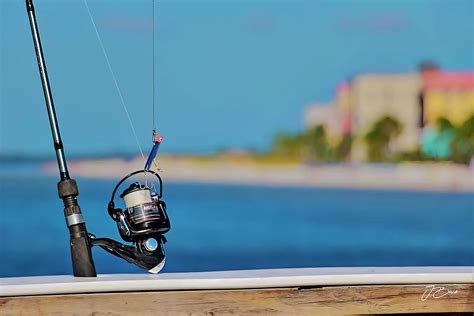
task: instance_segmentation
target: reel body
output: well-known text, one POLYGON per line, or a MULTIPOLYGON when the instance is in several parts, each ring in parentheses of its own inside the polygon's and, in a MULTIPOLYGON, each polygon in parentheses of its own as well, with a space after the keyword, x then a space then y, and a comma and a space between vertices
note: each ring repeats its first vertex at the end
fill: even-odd
POLYGON ((111 239, 105 238, 95 238, 95 236, 90 236, 91 244, 99 246, 109 252, 153 273, 158 273, 164 265, 165 261, 165 254, 163 245, 167 242, 164 234, 168 232, 171 227, 169 218, 166 209, 166 204, 162 199, 162 193, 163 189, 161 177, 156 172, 144 169, 136 171, 128 175, 119 181, 115 187, 108 205, 108 212, 111 217, 117 224, 120 236, 124 241, 133 243, 132 246, 122 244, 111 239), (124 200, 125 206, 124 210, 115 207, 115 195, 119 187, 127 180, 133 176, 142 173, 146 176, 153 175, 159 182, 159 190, 157 193, 154 185, 142 184, 138 182, 133 183, 121 193, 120 197, 124 200))
POLYGON ((166 203, 160 199, 156 193, 149 188, 138 183, 133 183, 119 196, 124 199, 126 207, 124 211, 118 214, 119 220, 117 224, 121 237, 126 241, 133 242, 138 236, 145 237, 151 236, 158 234, 164 234, 170 230, 170 222, 166 210, 166 203))

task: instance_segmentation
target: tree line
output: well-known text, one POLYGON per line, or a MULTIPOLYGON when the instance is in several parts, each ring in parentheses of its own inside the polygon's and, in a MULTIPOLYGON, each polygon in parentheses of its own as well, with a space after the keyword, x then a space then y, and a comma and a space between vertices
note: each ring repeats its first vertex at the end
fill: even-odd
POLYGON ((431 132, 433 136, 434 147, 446 147, 441 154, 424 147, 421 139, 420 144, 414 151, 406 152, 399 152, 393 149, 392 144, 403 131, 403 125, 395 118, 391 116, 385 116, 377 120, 364 135, 345 135, 335 141, 331 141, 324 125, 318 125, 302 132, 293 134, 283 133, 277 134, 270 151, 270 155, 282 156, 303 161, 330 162, 341 162, 349 160, 354 139, 358 136, 365 144, 367 160, 371 162, 431 161, 450 161, 458 163, 469 164, 474 155, 474 116, 469 117, 458 127, 445 118, 439 118, 431 132))

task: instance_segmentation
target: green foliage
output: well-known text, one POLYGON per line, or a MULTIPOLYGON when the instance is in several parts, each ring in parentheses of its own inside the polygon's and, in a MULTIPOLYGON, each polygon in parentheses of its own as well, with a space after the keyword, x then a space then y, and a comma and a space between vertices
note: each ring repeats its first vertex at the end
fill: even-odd
POLYGON ((448 119, 444 118, 439 118, 435 125, 436 129, 428 128, 424 130, 421 136, 421 152, 430 160, 449 160, 452 154, 451 146, 455 135, 455 128, 448 119))
POLYGON ((332 155, 333 151, 328 142, 325 128, 323 125, 319 125, 303 134, 305 139, 305 143, 308 149, 308 153, 307 157, 309 160, 324 161, 330 161, 334 159, 332 155))
POLYGON ((272 154, 283 156, 289 158, 297 158, 301 160, 316 161, 321 161, 325 162, 345 160, 349 156, 353 139, 349 136, 345 136, 336 146, 332 146, 328 141, 325 127, 322 125, 318 125, 302 133, 291 135, 293 134, 285 134, 281 133, 276 136, 272 149, 272 154))
POLYGON ((449 130, 453 130, 455 128, 451 122, 448 119, 444 118, 438 118, 438 119, 436 122, 436 126, 437 130, 441 132, 449 130))
POLYGON ((421 148, 416 148, 415 150, 402 152, 396 155, 395 161, 397 162, 410 161, 424 161, 428 160, 428 159, 424 153, 419 149, 421 148))
MULTIPOLYGON (((451 161, 458 163, 469 164, 471 159, 474 155, 474 116, 470 116, 461 126, 454 126, 447 118, 441 118, 436 121, 436 130, 432 132, 434 135, 434 140, 439 142, 434 149, 435 149, 439 152, 443 152, 443 155, 427 155, 426 159, 438 161, 440 160, 451 161)), ((426 140, 426 144, 422 142, 422 148, 428 148, 429 143, 426 140)))
POLYGON ((390 143, 394 138, 400 134, 402 130, 402 126, 400 122, 394 118, 389 116, 385 116, 374 123, 372 127, 367 133, 364 138, 367 144, 367 155, 369 160, 375 162, 379 162, 384 161, 389 159, 391 155, 390 150, 390 143))
MULTIPOLYGON (((392 161, 424 161, 428 160, 435 161, 449 160, 458 163, 468 164, 474 155, 474 116, 469 117, 460 127, 452 125, 449 120, 442 118, 436 122, 436 130, 440 137, 448 136, 448 151, 446 156, 429 156, 419 148, 411 152, 395 153, 390 148, 391 142, 401 133, 403 128, 400 122, 393 117, 385 116, 375 122, 371 129, 363 136, 367 146, 367 152, 368 160, 373 162, 392 161)), ((324 125, 319 125, 302 133, 294 134, 279 133, 275 138, 271 153, 275 157, 281 157, 299 160, 331 162, 329 161, 346 161, 350 156, 353 139, 350 135, 344 135, 338 144, 332 146, 328 139, 324 125)))
POLYGON ((452 154, 451 158, 453 162, 468 164, 474 155, 474 116, 470 116, 459 128, 455 128, 455 133, 454 138, 451 144, 452 154))
POLYGON ((279 133, 275 138, 272 151, 274 154, 294 158, 303 158, 305 150, 304 138, 300 135, 293 135, 289 134, 279 133))

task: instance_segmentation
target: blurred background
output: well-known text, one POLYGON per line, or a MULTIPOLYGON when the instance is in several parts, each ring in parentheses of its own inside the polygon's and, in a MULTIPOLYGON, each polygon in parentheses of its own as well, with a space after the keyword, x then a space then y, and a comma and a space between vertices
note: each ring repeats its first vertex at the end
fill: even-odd
MULTIPOLYGON (((149 150, 153 121, 164 138, 157 161, 164 184, 164 197, 173 226, 168 236, 166 271, 199 271, 268 268, 335 266, 361 266, 474 265, 474 4, 471 0, 309 1, 156 1, 153 11, 153 0, 87 0, 138 137, 134 136, 83 0, 35 0, 36 12, 61 131, 72 176, 78 180, 82 210, 90 232, 98 236, 120 238, 106 208, 112 190, 118 180, 133 170, 142 169, 149 150)), ((0 276, 71 274, 67 229, 56 190, 58 173, 27 15, 23 1, 5 0, 0 2, 0 257, 0 276)), ((95 248, 93 253, 99 273, 133 273, 142 271, 95 248)))

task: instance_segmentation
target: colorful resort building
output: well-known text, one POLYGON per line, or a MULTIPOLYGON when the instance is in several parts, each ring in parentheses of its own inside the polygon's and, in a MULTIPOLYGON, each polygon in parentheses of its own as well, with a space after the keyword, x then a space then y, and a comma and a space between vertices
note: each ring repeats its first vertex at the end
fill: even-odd
POLYGON ((353 141, 350 159, 354 161, 363 161, 367 159, 367 152, 364 136, 379 119, 388 116, 394 118, 402 125, 402 130, 398 137, 390 145, 390 149, 396 152, 410 152, 420 148, 428 155, 441 158, 446 154, 449 147, 449 138, 444 135, 438 135, 436 124, 440 118, 445 118, 454 125, 459 126, 470 117, 474 115, 474 71, 464 72, 453 72, 440 70, 435 67, 429 67, 418 72, 405 74, 359 74, 350 81, 339 84, 333 101, 325 104, 313 104, 305 109, 304 120, 305 128, 311 128, 320 124, 325 126, 330 139, 336 140, 348 135, 353 136, 353 141))
POLYGON ((465 119, 474 113, 474 72, 444 72, 435 70, 421 72, 421 76, 423 81, 422 102, 423 113, 422 120, 422 125, 432 125, 436 123, 439 118, 445 118, 455 125, 461 125, 465 119))

